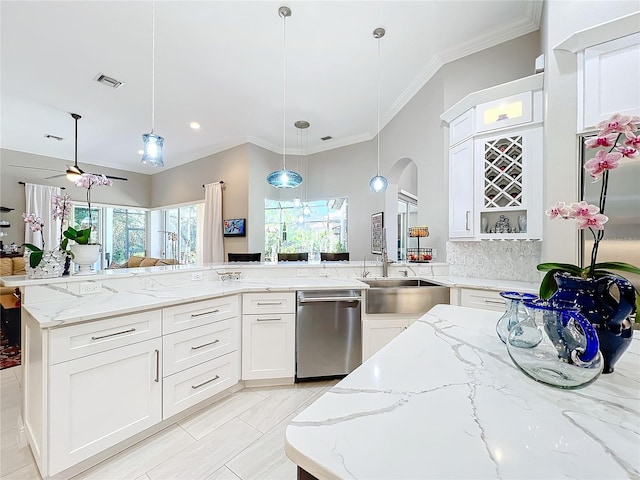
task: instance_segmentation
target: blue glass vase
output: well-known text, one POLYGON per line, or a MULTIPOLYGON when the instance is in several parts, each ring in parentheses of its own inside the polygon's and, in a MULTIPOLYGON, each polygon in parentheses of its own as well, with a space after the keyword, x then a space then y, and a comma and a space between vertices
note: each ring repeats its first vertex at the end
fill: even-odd
POLYGON ((558 287, 557 291, 552 295, 551 299, 574 302, 583 316, 587 318, 594 327, 599 339, 599 347, 604 359, 604 366, 603 373, 613 373, 614 365, 631 343, 633 334, 633 322, 631 318, 635 311, 635 290, 632 284, 622 277, 610 274, 599 278, 592 278, 586 279, 565 273, 556 273, 554 277, 558 287), (619 292, 619 300, 611 294, 611 288, 615 285, 619 292))

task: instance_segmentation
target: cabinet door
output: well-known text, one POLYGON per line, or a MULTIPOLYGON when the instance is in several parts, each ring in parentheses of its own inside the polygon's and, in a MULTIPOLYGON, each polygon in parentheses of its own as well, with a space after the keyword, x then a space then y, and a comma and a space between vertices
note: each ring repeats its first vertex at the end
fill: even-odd
POLYGON ((363 360, 364 362, 406 329, 409 322, 405 319, 390 319, 388 320, 383 320, 363 321, 363 360))
POLYGON ((244 315, 242 331, 242 380, 280 378, 293 377, 295 372, 295 314, 264 314, 262 315, 244 315))
POLYGON ((153 339, 54 365, 50 369, 50 439, 49 474, 53 475, 158 423, 162 418, 161 406, 162 392, 160 357, 162 342, 160 338, 153 339))
POLYGON ((449 238, 466 238, 473 237, 473 218, 474 186, 474 161, 473 140, 470 139, 457 146, 450 149, 449 158, 449 238))
POLYGON ((460 292, 460 306, 503 312, 505 311, 505 300, 500 296, 498 291, 462 288, 460 292))

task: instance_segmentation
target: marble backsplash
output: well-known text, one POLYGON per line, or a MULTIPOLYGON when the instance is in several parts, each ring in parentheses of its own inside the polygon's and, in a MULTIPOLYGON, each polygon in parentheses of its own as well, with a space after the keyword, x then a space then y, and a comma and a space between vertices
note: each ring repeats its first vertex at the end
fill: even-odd
POLYGON ((473 242, 447 242, 446 249, 450 275, 455 276, 504 280, 514 280, 534 282, 538 282, 541 278, 540 272, 535 269, 540 262, 541 254, 541 243, 536 241, 475 241, 473 242))

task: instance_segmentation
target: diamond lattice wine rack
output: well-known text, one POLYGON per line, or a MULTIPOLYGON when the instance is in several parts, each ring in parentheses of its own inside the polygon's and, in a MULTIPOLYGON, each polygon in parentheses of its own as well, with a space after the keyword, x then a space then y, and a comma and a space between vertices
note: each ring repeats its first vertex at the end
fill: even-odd
POLYGON ((485 141, 484 146, 484 208, 488 209, 514 207, 522 209, 523 199, 523 160, 522 156, 523 148, 522 135, 510 137, 500 137, 496 139, 485 141))

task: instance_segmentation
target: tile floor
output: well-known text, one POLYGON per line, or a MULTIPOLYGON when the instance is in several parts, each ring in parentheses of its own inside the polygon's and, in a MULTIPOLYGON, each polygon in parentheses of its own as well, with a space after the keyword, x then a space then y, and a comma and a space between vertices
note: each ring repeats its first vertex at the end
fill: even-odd
MULTIPOLYGON (((287 424, 294 416, 335 384, 336 380, 286 386, 245 388, 201 410, 77 476, 72 480, 151 480, 175 478, 197 480, 296 479, 296 467, 284 454, 284 433, 287 424)), ((40 479, 29 447, 19 448, 16 439, 21 397, 21 366, 0 370, 0 479, 5 480, 23 480, 40 479)))

